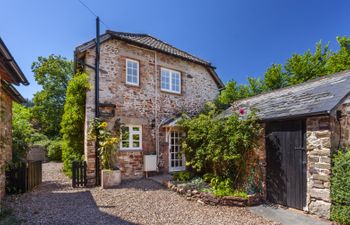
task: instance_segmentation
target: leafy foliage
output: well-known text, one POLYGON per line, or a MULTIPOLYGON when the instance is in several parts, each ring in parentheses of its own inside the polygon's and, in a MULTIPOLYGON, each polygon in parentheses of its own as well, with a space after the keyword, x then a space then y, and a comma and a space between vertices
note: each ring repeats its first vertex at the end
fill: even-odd
POLYGON ((302 83, 308 80, 316 78, 327 74, 326 64, 328 60, 330 55, 330 51, 328 47, 328 43, 324 48, 321 42, 316 43, 315 52, 313 53, 309 50, 302 54, 293 54, 291 58, 288 59, 284 67, 287 74, 289 82, 287 83, 290 85, 302 83))
POLYGON ((349 193, 350 187, 350 150, 347 150, 346 154, 340 151, 334 156, 333 162, 331 182, 331 197, 332 201, 331 214, 331 219, 338 222, 342 224, 350 224, 350 191, 349 193))
POLYGON ((267 69, 264 75, 264 87, 266 91, 271 91, 277 89, 282 88, 288 85, 287 74, 284 72, 281 64, 272 64, 270 68, 267 69))
POLYGON ((66 101, 64 107, 64 113, 62 117, 61 125, 62 143, 62 157, 64 164, 64 171, 67 175, 71 176, 71 168, 73 160, 80 160, 84 152, 84 131, 85 109, 85 105, 86 93, 90 86, 88 82, 88 76, 83 73, 78 73, 69 81, 67 89, 66 97, 66 101))
POLYGON ((288 59, 284 65, 280 64, 273 64, 268 68, 264 74, 263 79, 258 78, 256 79, 249 77, 247 85, 238 85, 235 81, 231 81, 226 85, 226 89, 222 91, 216 103, 218 107, 222 109, 227 107, 232 102, 240 99, 253 96, 262 93, 285 87, 296 84, 302 83, 308 80, 350 69, 350 38, 346 37, 336 37, 341 50, 334 52, 329 49, 329 45, 327 43, 324 47, 321 42, 316 43, 315 49, 314 53, 309 50, 302 54, 294 54, 288 59))
POLYGON ((32 109, 33 113, 32 115, 35 128, 50 138, 53 138, 59 135, 60 128, 60 124, 64 109, 64 105, 66 97, 66 91, 68 83, 73 74, 73 62, 63 57, 54 55, 50 55, 49 57, 39 57, 37 62, 32 63, 32 70, 34 73, 34 77, 38 84, 42 86, 42 90, 35 94, 33 100, 34 105, 32 109))
POLYGON ((98 149, 101 162, 101 165, 103 169, 113 169, 111 165, 112 157, 113 153, 115 153, 117 149, 117 148, 116 144, 120 142, 119 133, 119 129, 115 129, 115 135, 113 135, 111 131, 108 130, 106 122, 103 122, 98 119, 94 119, 96 120, 91 121, 88 132, 89 140, 95 141, 98 140, 98 149))
POLYGON ((35 131, 30 122, 31 113, 29 108, 27 108, 19 104, 15 103, 13 104, 12 131, 12 135, 13 157, 13 161, 17 161, 21 159, 21 158, 25 158, 27 152, 29 148, 30 139, 32 138, 32 135, 35 131))
POLYGON ((33 126, 31 122, 32 114, 31 109, 23 105, 18 104, 14 102, 13 107, 12 126, 13 160, 15 162, 25 158, 26 154, 30 147, 34 145, 41 146, 45 148, 50 144, 50 140, 43 134, 39 133, 33 126))
POLYGON ((209 173, 211 181, 216 178, 220 181, 224 181, 228 179, 237 187, 241 185, 244 179, 247 158, 256 145, 259 134, 261 130, 254 113, 246 115, 244 119, 236 113, 226 119, 220 119, 216 118, 217 112, 217 108, 211 103, 211 110, 205 114, 203 113, 191 119, 185 118, 180 122, 186 133, 186 136, 183 140, 182 144, 184 153, 186 157, 186 165, 192 168, 201 176, 206 175, 206 181, 209 173))
POLYGON ((57 161, 61 161, 62 159, 62 140, 59 138, 54 139, 56 140, 51 141, 50 145, 48 147, 48 156, 50 160, 57 161))
POLYGON ((188 171, 180 171, 173 174, 173 179, 176 181, 185 182, 191 180, 192 177, 193 179, 193 175, 188 171))
POLYGON ((350 68, 350 38, 344 37, 337 37, 338 44, 340 45, 340 50, 336 53, 332 53, 327 62, 326 66, 328 73, 334 73, 346 70, 350 68))

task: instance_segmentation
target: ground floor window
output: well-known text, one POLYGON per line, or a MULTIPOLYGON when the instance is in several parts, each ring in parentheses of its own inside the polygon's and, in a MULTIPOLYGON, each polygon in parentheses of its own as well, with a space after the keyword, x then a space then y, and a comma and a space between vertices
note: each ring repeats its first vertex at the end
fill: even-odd
POLYGON ((125 125, 121 127, 121 139, 120 146, 121 150, 141 150, 142 148, 142 126, 136 125, 125 125))
POLYGON ((182 132, 180 131, 171 131, 168 133, 169 137, 169 171, 172 172, 178 171, 185 170, 185 158, 182 152, 180 138, 181 140, 182 132))

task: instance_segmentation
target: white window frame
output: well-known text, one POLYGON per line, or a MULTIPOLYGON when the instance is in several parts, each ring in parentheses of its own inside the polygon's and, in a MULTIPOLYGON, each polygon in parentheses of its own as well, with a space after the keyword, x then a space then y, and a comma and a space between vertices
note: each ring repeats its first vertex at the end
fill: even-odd
POLYGON ((174 70, 169 69, 167 68, 163 68, 162 66, 160 74, 160 87, 162 91, 168 92, 172 93, 181 94, 181 85, 182 79, 181 72, 174 70), (169 89, 166 89, 162 87, 162 72, 165 71, 169 72, 169 89), (176 91, 172 90, 173 84, 172 78, 173 74, 173 73, 177 73, 179 76, 179 91, 176 91))
POLYGON ((127 58, 125 62, 125 76, 126 84, 134 86, 139 86, 140 80, 139 65, 139 61, 131 59, 129 59, 127 58), (128 79, 128 62, 135 63, 137 64, 137 83, 129 82, 128 79))
POLYGON ((122 131, 121 129, 120 138, 120 150, 126 150, 124 151, 131 150, 142 150, 142 126, 140 125, 135 125, 127 124, 129 125, 124 125, 121 127, 128 127, 129 131, 129 147, 123 147, 122 142, 123 144, 122 135, 122 131), (140 137, 139 143, 140 143, 139 147, 133 147, 133 138, 132 138, 134 134, 138 134, 140 137), (139 131, 133 131, 133 129, 131 129, 135 127, 138 127, 139 129, 139 131))
POLYGON ((177 147, 180 151, 180 152, 182 151, 182 147, 180 143, 175 144, 172 144, 172 138, 177 138, 179 142, 180 138, 181 139, 183 132, 180 130, 176 129, 174 130, 170 129, 167 134, 168 142, 168 159, 169 164, 168 166, 169 172, 175 172, 182 171, 186 170, 186 161, 185 156, 182 152, 182 158, 180 159, 173 159, 171 158, 172 154, 180 154, 178 153, 172 152, 172 147, 177 147), (182 166, 172 166, 171 164, 173 160, 175 164, 175 161, 182 161, 182 166), (174 137, 172 137, 172 133, 174 133, 174 137))

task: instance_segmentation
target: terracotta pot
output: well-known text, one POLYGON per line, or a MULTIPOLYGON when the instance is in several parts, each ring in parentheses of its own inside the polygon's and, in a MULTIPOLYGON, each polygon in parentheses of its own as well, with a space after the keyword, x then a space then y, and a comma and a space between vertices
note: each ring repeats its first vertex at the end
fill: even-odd
POLYGON ((101 187, 104 189, 110 188, 114 188, 121 184, 121 171, 119 170, 102 170, 101 179, 101 187))

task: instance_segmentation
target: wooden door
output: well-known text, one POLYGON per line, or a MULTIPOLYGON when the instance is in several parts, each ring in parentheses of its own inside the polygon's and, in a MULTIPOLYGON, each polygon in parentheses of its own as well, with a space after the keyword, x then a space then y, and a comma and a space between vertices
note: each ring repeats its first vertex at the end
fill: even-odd
POLYGON ((305 120, 288 120, 290 121, 273 122, 267 123, 266 130, 266 141, 267 163, 267 197, 268 201, 294 208, 301 209, 305 206, 306 200, 306 164, 305 141, 305 120))

